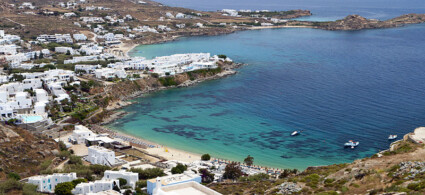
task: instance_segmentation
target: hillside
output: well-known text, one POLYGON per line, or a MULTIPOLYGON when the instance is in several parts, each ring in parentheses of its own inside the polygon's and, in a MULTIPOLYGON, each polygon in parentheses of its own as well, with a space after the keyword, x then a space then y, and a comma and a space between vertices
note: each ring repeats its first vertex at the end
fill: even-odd
POLYGON ((353 30, 368 29, 389 28, 398 27, 407 24, 412 24, 421 23, 425 22, 425 14, 407 14, 395 18, 384 21, 377 20, 373 19, 367 19, 361 16, 357 15, 349 15, 343 19, 332 22, 316 23, 317 27, 321 29, 330 30, 353 30))
POLYGON ((8 174, 12 171, 19 174, 22 178, 38 174, 42 167, 43 162, 49 162, 59 153, 58 144, 53 140, 41 135, 35 135, 26 130, 15 127, 0 125, 0 180, 4 180, 8 174))
POLYGON ((328 166, 310 167, 301 173, 295 174, 289 171, 282 175, 277 179, 248 177, 237 182, 230 182, 210 185, 211 188, 225 194, 320 194, 324 195, 333 194, 393 194, 397 193, 406 194, 425 194, 425 148, 423 144, 416 144, 408 140, 406 135, 405 139, 393 144, 392 149, 373 156, 369 158, 360 159, 348 164, 337 164, 328 166))

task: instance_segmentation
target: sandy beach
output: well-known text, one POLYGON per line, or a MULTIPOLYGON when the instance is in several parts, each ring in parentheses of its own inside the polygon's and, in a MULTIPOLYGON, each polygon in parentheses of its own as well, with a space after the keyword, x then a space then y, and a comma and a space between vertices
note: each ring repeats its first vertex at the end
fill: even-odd
POLYGON ((131 57, 128 54, 129 50, 130 51, 139 45, 131 42, 121 42, 120 44, 116 45, 113 46, 107 49, 106 52, 113 54, 119 57, 131 57))
POLYGON ((168 160, 176 160, 186 162, 192 162, 201 159, 201 155, 192 153, 185 151, 173 148, 163 145, 141 138, 131 135, 113 130, 108 128, 104 126, 99 126, 95 125, 91 128, 99 133, 107 133, 111 136, 117 138, 122 139, 130 144, 134 147, 145 151, 150 154, 158 156, 168 160), (142 145, 136 143, 143 143, 147 145, 153 147, 142 147, 142 145))

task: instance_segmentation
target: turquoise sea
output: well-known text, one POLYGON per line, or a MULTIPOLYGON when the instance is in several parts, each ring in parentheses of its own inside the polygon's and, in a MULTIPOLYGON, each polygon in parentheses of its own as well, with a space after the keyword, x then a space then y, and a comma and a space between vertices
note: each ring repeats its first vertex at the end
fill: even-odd
POLYGON ((151 57, 191 52, 209 52, 213 54, 226 54, 234 60, 249 64, 239 69, 237 75, 218 80, 208 81, 192 87, 157 92, 135 100, 138 103, 123 109, 131 114, 110 125, 111 128, 141 137, 168 146, 201 154, 209 153, 216 157, 240 161, 249 154, 255 158, 255 164, 283 168, 305 168, 309 166, 349 162, 355 159, 372 155, 380 150, 387 149, 390 143, 387 139, 389 134, 396 134, 400 136, 424 124, 425 114, 425 24, 421 24, 391 29, 353 31, 329 31, 299 28, 246 31, 222 36, 183 38, 178 41, 137 47, 129 55, 151 57), (343 149, 343 143, 351 139, 361 142, 357 149, 343 149), (295 130, 305 130, 299 137, 289 137, 290 133, 295 130))

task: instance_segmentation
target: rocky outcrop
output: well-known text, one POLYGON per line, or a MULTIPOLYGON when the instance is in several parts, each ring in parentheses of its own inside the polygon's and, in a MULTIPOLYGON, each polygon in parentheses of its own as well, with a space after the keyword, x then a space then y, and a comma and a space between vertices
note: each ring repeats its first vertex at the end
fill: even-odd
POLYGON ((279 186, 278 187, 279 190, 278 194, 285 194, 283 195, 290 194, 296 194, 302 190, 302 188, 295 183, 291 182, 285 182, 283 183, 279 186))
POLYGON ((389 28, 398 27, 407 24, 412 24, 421 23, 425 22, 425 14, 407 14, 395 18, 384 21, 377 20, 373 19, 367 19, 361 16, 357 15, 350 15, 341 20, 339 20, 332 22, 317 22, 311 24, 317 28, 327 30, 355 30, 368 29, 389 28))

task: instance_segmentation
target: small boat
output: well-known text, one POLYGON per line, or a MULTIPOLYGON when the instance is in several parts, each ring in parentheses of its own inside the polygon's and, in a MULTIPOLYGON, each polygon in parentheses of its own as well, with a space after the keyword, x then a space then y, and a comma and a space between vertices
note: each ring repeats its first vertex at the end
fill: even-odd
POLYGON ((353 148, 358 146, 359 144, 359 142, 355 142, 351 140, 348 141, 348 142, 344 144, 344 147, 349 147, 353 148))
POLYGON ((298 131, 295 131, 291 133, 291 136, 296 136, 300 134, 302 132, 298 131))
POLYGON ((393 140, 397 138, 397 135, 390 135, 388 138, 388 140, 393 140))

